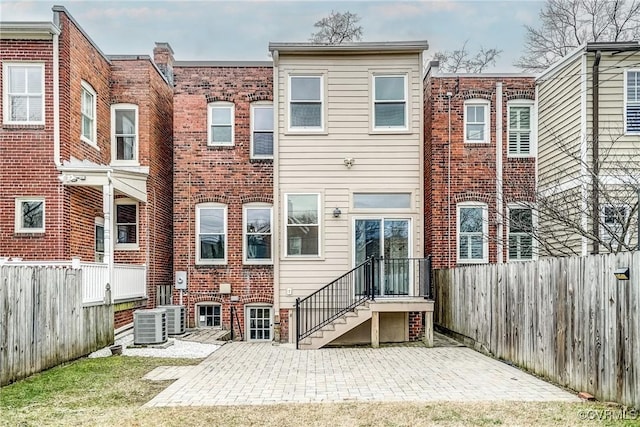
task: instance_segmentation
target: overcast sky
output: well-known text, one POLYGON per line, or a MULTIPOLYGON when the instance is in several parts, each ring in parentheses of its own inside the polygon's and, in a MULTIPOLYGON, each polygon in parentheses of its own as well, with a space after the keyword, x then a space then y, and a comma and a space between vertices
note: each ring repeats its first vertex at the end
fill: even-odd
POLYGON ((500 72, 516 71, 511 64, 519 57, 524 40, 524 24, 536 26, 538 14, 543 5, 543 1, 501 1, 481 0, 463 1, 441 0, 387 1, 313 1, 309 0, 287 1, 261 0, 213 1, 91 1, 14 1, 0 0, 0 21, 52 21, 52 5, 63 5, 96 43, 107 54, 151 54, 155 41, 169 42, 175 53, 175 60, 268 60, 268 45, 269 41, 284 42, 307 41, 314 30, 313 24, 333 10, 343 12, 347 10, 360 16, 364 34, 363 41, 428 40, 430 47, 428 57, 438 50, 452 50, 460 47, 467 40, 469 50, 494 47, 503 50, 496 67, 489 71, 500 72))

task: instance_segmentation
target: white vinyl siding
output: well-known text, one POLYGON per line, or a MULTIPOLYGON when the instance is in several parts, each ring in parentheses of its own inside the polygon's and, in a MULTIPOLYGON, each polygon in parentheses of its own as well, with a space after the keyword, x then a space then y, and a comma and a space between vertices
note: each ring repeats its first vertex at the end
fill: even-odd
POLYGON ((374 117, 373 121, 375 130, 403 130, 407 128, 407 91, 406 76, 402 75, 374 75, 373 94, 374 101, 373 112, 374 117))
MULTIPOLYGON (((353 193, 410 193, 410 208, 399 210, 390 207, 384 211, 385 217, 411 218, 412 254, 419 257, 423 252, 422 187, 421 167, 423 155, 422 137, 423 131, 423 86, 420 55, 416 54, 316 55, 290 55, 280 52, 279 63, 274 76, 274 113, 276 122, 278 162, 274 165, 274 179, 277 183, 282 203, 274 207, 274 215, 282 235, 277 258, 281 307, 293 307, 296 297, 306 296, 337 278, 336 272, 346 272, 353 267, 352 249, 354 204, 353 193), (284 194, 320 193, 320 256, 286 256, 286 208, 284 194), (290 75, 323 75, 323 105, 324 131, 304 131, 290 132, 288 113, 288 81, 290 75), (403 131, 375 131, 373 127, 373 77, 376 73, 388 75, 407 75, 407 129, 403 131), (344 159, 356 159, 351 168, 346 167, 344 159), (334 218, 333 212, 338 207, 342 213, 339 218, 334 218)), ((366 207, 357 209, 357 215, 367 216, 374 211, 366 207)))
POLYGON ((137 165, 139 160, 138 127, 138 106, 133 104, 115 104, 111 106, 112 130, 112 163, 116 164, 137 165))
POLYGON ((212 203, 204 203, 196 206, 196 264, 227 264, 227 206, 222 204, 212 203))
POLYGON ((44 197, 19 197, 15 199, 15 233, 45 233, 45 201, 44 197))
POLYGON ((464 139, 465 143, 486 143, 490 142, 490 134, 489 117, 490 103, 485 100, 469 100, 464 102, 464 139))
POLYGON ((517 260, 532 260, 534 255, 533 222, 533 211, 529 208, 513 206, 509 208, 508 237, 508 258, 510 261, 517 260))
POLYGON ((488 263, 488 210, 486 204, 469 202, 459 204, 457 208, 458 253, 458 263, 488 263))
POLYGON ((234 104, 227 102, 215 102, 208 105, 208 145, 213 146, 230 146, 234 145, 234 104))
POLYGON ((44 64, 34 63, 11 63, 5 62, 3 65, 3 119, 5 124, 32 124, 39 125, 44 124, 44 64))
POLYGON ((625 133, 640 133, 640 70, 627 70, 625 76, 625 105, 624 109, 625 119, 625 133))
POLYGON ((86 82, 82 80, 81 85, 81 139, 90 144, 96 145, 96 101, 97 97, 96 93, 90 85, 86 82))
POLYGON ((320 253, 320 237, 319 226, 320 198, 318 194, 288 194, 285 196, 286 214, 286 245, 285 252, 286 256, 318 256, 320 253))
POLYGON ((313 130, 315 131, 324 129, 323 99, 323 76, 311 76, 291 75, 289 79, 289 130, 313 130))
POLYGON ((252 104, 251 109, 251 158, 273 158, 273 143, 274 139, 273 130, 273 106, 270 104, 252 104))
POLYGON ((508 104, 508 156, 529 156, 533 154, 533 131, 532 127, 533 121, 533 102, 516 102, 508 104))

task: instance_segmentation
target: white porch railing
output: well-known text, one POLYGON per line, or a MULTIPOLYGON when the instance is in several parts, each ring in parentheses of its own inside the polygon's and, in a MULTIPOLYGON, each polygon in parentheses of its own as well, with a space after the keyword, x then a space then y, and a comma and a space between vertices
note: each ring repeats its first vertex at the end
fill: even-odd
MULTIPOLYGON (((103 263, 82 262, 64 261, 26 261, 10 259, 0 259, 0 265, 44 266, 57 267, 72 267, 79 268, 82 272, 83 294, 83 303, 88 304, 104 302, 106 286, 109 281, 109 276, 108 265, 103 263)), ((111 288, 112 302, 114 301, 146 297, 146 265, 114 264, 113 281, 111 288)))

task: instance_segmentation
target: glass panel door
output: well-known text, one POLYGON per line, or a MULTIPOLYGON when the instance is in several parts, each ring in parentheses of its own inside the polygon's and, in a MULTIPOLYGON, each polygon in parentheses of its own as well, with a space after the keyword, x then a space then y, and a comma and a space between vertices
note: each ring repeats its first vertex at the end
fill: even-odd
POLYGON ((247 333, 248 331, 247 337, 249 341, 269 341, 272 339, 271 326, 271 307, 248 307, 247 314, 248 327, 247 333))
MULTIPOLYGON (((403 219, 364 219, 355 221, 354 243, 355 249, 355 265, 358 265, 371 257, 385 259, 375 266, 374 287, 375 295, 382 296, 389 295, 407 295, 410 287, 409 256, 409 220, 403 219)), ((365 281, 363 275, 356 278, 356 294, 361 294, 365 292, 365 281)))

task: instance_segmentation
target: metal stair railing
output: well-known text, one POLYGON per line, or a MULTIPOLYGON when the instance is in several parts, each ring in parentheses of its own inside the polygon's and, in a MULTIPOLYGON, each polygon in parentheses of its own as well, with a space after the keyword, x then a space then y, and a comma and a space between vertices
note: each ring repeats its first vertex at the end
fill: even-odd
POLYGON ((300 341, 308 337, 341 316, 375 297, 375 290, 374 281, 377 277, 376 270, 377 263, 374 258, 370 258, 332 282, 304 298, 296 298, 296 348, 299 348, 300 341))

